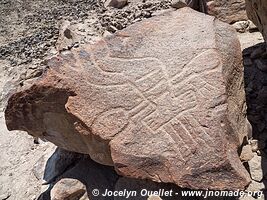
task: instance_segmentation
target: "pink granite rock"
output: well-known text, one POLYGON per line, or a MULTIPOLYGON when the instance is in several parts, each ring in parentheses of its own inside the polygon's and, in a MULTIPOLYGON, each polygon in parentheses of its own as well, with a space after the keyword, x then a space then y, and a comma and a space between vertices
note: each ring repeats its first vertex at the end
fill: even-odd
POLYGON ((39 81, 29 88, 15 94, 10 98, 5 113, 8 130, 23 130, 32 135, 46 139, 65 149, 90 155, 93 160, 102 164, 115 166, 116 171, 123 176, 135 178, 148 179, 159 182, 174 183, 179 186, 198 189, 227 189, 231 190, 244 189, 250 181, 249 175, 241 163, 236 151, 246 134, 245 100, 243 86, 243 72, 240 45, 233 28, 211 17, 188 8, 182 8, 175 12, 171 12, 137 23, 114 35, 105 38, 94 45, 66 52, 48 61, 49 68, 39 81))

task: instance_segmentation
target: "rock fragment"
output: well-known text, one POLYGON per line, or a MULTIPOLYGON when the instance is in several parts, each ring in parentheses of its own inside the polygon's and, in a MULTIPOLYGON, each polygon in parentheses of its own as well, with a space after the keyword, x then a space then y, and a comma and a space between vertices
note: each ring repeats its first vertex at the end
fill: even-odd
POLYGON ((254 181, 261 182, 264 176, 264 173, 262 169, 262 157, 255 154, 253 158, 248 162, 249 164, 250 169, 251 177, 254 181))
POLYGON ((126 0, 106 0, 105 2, 105 6, 107 7, 122 8, 126 5, 127 5, 128 1, 126 0))
POLYGON ((259 140, 251 140, 250 143, 251 147, 253 152, 257 152, 259 150, 258 141, 259 140))
POLYGON ((84 196, 84 195, 86 192, 86 186, 78 180, 76 179, 67 178, 63 178, 55 184, 51 191, 51 200, 73 200, 77 199, 77 200, 84 196))
POLYGON ((215 16, 219 19, 223 21, 231 24, 238 21, 247 20, 248 18, 246 12, 246 5, 245 0, 212 0, 207 3, 208 7, 208 13, 215 16))
POLYGON ((240 157, 241 161, 245 161, 246 162, 252 159, 253 158, 253 154, 252 150, 251 145, 245 145, 242 149, 242 151, 240 157))
POLYGON ((242 33, 246 32, 249 27, 249 23, 250 25, 249 21, 237 21, 239 22, 235 22, 232 26, 239 32, 242 33))
POLYGON ((174 8, 178 8, 176 9, 182 8, 188 6, 188 2, 185 0, 173 0, 171 6, 174 8))

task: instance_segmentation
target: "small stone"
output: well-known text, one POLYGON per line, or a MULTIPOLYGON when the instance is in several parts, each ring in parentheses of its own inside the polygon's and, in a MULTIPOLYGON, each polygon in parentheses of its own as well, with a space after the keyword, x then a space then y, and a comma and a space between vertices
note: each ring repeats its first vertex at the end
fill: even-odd
POLYGON ((151 13, 147 11, 143 11, 145 12, 142 12, 142 16, 145 18, 147 18, 151 17, 151 13))
POLYGON ((205 13, 207 14, 208 12, 208 8, 207 1, 205 0, 182 0, 186 2, 189 7, 195 10, 200 12, 205 13))
POLYGON ((49 184, 43 183, 41 187, 40 192, 43 193, 48 190, 49 190, 50 186, 49 184))
POLYGON ((248 162, 250 170, 251 176, 252 179, 259 182, 262 181, 263 177, 262 162, 262 157, 254 154, 254 157, 249 161, 248 162))
POLYGON ((64 36, 69 39, 72 39, 72 34, 70 29, 66 28, 63 33, 64 33, 64 36))
POLYGON ((179 8, 187 7, 188 4, 187 4, 185 0, 173 0, 171 4, 172 7, 174 8, 181 9, 179 8))
POLYGON ((248 27, 250 31, 254 31, 258 30, 257 26, 251 21, 249 19, 249 27, 248 27))
POLYGON ((59 36, 58 40, 56 42, 56 49, 59 51, 64 51, 70 49, 72 46, 74 41, 75 35, 72 29, 71 28, 71 22, 69 21, 63 21, 61 25, 60 24, 59 36))
POLYGON ((247 21, 239 21, 237 22, 236 22, 232 25, 236 30, 237 31, 242 33, 246 32, 246 31, 249 26, 249 22, 247 21))
POLYGON ((114 35, 110 32, 106 30, 105 32, 104 30, 103 37, 113 36, 111 35, 114 35))
POLYGON ((128 1, 126 0, 106 0, 105 5, 104 3, 105 7, 109 7, 120 8, 118 9, 122 8, 127 5, 128 1))
POLYGON ((134 15, 135 18, 140 18, 142 14, 142 12, 141 11, 137 11, 134 15))
POLYGON ((252 130, 253 132, 252 127, 252 126, 248 119, 246 119, 247 131, 247 133, 248 139, 252 138, 252 132, 253 134, 252 130))
POLYGON ((247 187, 247 191, 260 191, 264 189, 265 189, 264 183, 262 182, 259 183, 259 182, 252 181, 248 188, 247 187))
POLYGON ((239 21, 247 20, 247 15, 245 9, 245 1, 243 0, 207 0, 208 12, 211 15, 215 16, 222 21, 226 22, 230 24, 239 21))
POLYGON ((256 152, 258 156, 262 156, 260 155, 262 154, 260 150, 257 150, 256 152))
POLYGON ((141 18, 138 18, 134 20, 133 23, 134 23, 138 22, 142 20, 141 18))
POLYGON ((266 16, 267 10, 267 1, 265 0, 256 0, 250 1, 252 0, 246 0, 246 9, 248 17, 251 21, 253 21, 258 28, 260 32, 261 32, 266 43, 267 45, 267 14, 266 16))
POLYGON ((250 140, 249 143, 250 143, 252 152, 257 152, 259 150, 258 141, 259 140, 250 140))
POLYGON ((78 48, 79 47, 79 43, 75 43, 73 46, 74 48, 78 48))
POLYGON ((262 200, 264 199, 263 192, 265 190, 265 186, 264 182, 260 182, 252 181, 251 183, 246 190, 246 192, 252 193, 253 191, 253 197, 251 196, 246 195, 246 196, 242 198, 240 196, 239 200, 262 200))
POLYGON ((81 32, 85 32, 87 31, 83 28, 82 28, 77 29, 81 32))
POLYGON ((69 178, 63 178, 55 184, 51 191, 51 200, 55 200, 72 199, 80 199, 86 192, 86 186, 78 180, 69 178))
POLYGON ((253 153, 251 147, 251 145, 245 145, 242 149, 242 151, 240 157, 241 161, 247 162, 248 161, 252 159, 253 157, 253 153))
POLYGON ((110 33, 115 33, 118 29, 115 27, 111 25, 107 27, 107 31, 112 32, 110 33))

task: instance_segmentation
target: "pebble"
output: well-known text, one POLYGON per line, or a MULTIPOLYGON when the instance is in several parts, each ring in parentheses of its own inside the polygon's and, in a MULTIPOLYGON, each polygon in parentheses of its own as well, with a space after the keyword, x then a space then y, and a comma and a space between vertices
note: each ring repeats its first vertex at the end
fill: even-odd
POLYGON ((254 31, 258 30, 257 26, 251 21, 249 19, 249 30, 253 31, 256 30, 254 31))
MULTIPOLYGON (((253 181, 252 182, 246 190, 246 191, 250 192, 248 191, 252 192, 257 191, 255 192, 263 191, 265 188, 265 186, 263 182, 259 182, 253 181)), ((258 200, 256 199, 260 200, 260 198, 251 198, 251 200, 258 200)), ((245 200, 247 200, 246 198, 245 200)))
POLYGON ((263 173, 261 164, 262 160, 262 157, 254 154, 254 157, 248 162, 250 170, 251 176, 252 179, 259 182, 262 181, 263 177, 263 173))
POLYGON ((163 200, 158 196, 149 196, 147 200, 163 200))
POLYGON ((242 149, 240 157, 241 161, 247 162, 248 161, 252 159, 254 155, 253 154, 252 150, 251 145, 245 145, 242 149))
POLYGON ((114 26, 111 25, 107 27, 107 31, 112 32, 110 33, 115 33, 118 29, 114 26))
POLYGON ((86 192, 86 187, 83 183, 76 179, 67 178, 63 178, 55 184, 51 191, 51 200, 70 199, 80 199, 86 192))
POLYGON ((128 1, 126 0, 106 0, 104 5, 106 6, 104 7, 112 7, 120 9, 127 5, 128 1))
POLYGON ((185 0, 172 0, 171 5, 174 9, 175 8, 179 9, 187 6, 187 4, 185 0))
POLYGON ((258 144, 258 140, 250 140, 249 143, 251 145, 251 149, 253 152, 257 152, 259 149, 258 144))
POLYGON ((237 22, 236 22, 232 25, 236 30, 237 31, 241 33, 247 32, 245 31, 248 29, 249 25, 249 21, 239 21, 237 22))
POLYGON ((73 46, 74 48, 78 48, 79 47, 79 43, 75 43, 73 46))
POLYGON ((113 35, 111 32, 107 31, 106 31, 103 33, 103 37, 108 37, 113 35))

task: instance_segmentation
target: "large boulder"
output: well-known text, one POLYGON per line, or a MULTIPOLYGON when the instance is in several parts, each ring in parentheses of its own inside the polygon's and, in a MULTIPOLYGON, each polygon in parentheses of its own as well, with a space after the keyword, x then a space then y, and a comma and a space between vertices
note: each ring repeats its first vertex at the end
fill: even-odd
POLYGON ((209 0, 208 3, 208 13, 215 16, 219 19, 225 22, 229 23, 233 23, 238 21, 247 20, 246 7, 245 0, 209 0))
MULTIPOLYGON (((53 186, 53 187, 51 191, 51 200, 81 200, 83 196, 89 196, 87 195, 86 194, 86 186, 78 180, 70 178, 64 178, 60 180, 53 186)), ((83 200, 89 200, 89 199, 85 197, 83 200)))
POLYGON ((246 7, 248 16, 251 21, 258 27, 260 31, 263 35, 265 41, 267 42, 267 1, 265 0, 246 0, 246 7))
POLYGON ((31 87, 11 95, 5 113, 8 130, 23 130, 32 135, 46 139, 65 149, 90 155, 96 162, 107 165, 113 165, 118 173, 124 176, 176 184, 183 187, 201 189, 244 189, 250 180, 248 173, 242 165, 237 153, 237 149, 246 135, 245 101, 243 87, 243 74, 240 45, 234 30, 230 26, 202 13, 197 12, 189 8, 183 8, 174 12, 169 12, 135 24, 104 39, 93 45, 71 51, 67 51, 48 61, 48 67, 43 77, 31 87))

